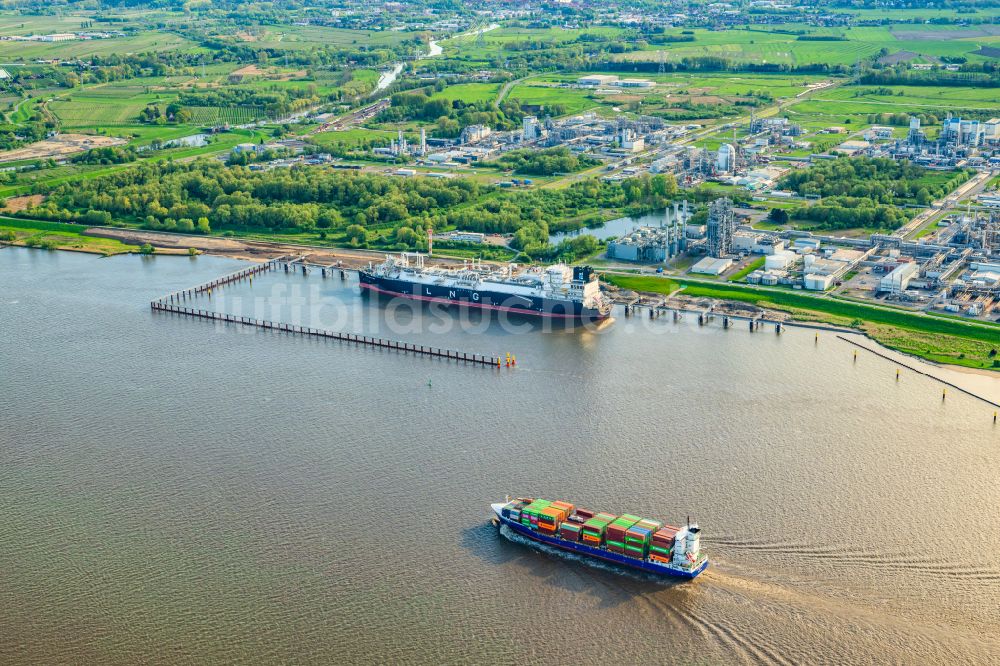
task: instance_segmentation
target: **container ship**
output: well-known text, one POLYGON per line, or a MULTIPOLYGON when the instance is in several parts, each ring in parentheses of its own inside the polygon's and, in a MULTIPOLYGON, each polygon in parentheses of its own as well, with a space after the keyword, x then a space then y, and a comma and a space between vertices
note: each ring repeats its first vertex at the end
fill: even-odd
POLYGON ((404 253, 399 255, 388 255, 383 263, 370 265, 359 272, 361 289, 418 300, 518 313, 534 316, 568 319, 603 320, 611 314, 611 304, 602 295, 596 274, 590 267, 559 264, 546 267, 519 268, 516 264, 500 267, 484 266, 481 262, 467 261, 459 268, 424 267, 425 255, 404 253))
POLYGON ((568 551, 651 573, 683 579, 693 579, 708 567, 708 558, 700 552, 700 529, 695 523, 678 528, 661 522, 629 514, 615 515, 583 509, 566 502, 532 498, 517 498, 516 500, 491 505, 497 521, 524 537, 568 551))

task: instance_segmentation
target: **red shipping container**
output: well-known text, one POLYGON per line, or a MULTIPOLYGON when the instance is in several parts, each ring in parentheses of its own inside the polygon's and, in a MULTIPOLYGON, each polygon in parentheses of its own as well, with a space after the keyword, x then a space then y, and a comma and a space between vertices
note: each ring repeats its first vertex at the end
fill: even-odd
POLYGON ((560 529, 559 533, 562 538, 569 541, 575 542, 579 541, 580 537, 580 532, 567 529, 560 529))

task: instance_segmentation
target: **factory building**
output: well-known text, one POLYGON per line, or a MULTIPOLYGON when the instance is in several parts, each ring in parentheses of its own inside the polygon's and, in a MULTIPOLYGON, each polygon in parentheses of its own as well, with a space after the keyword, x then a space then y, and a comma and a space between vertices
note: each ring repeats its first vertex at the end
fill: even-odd
POLYGON ((690 218, 686 200, 682 206, 675 202, 672 211, 668 208, 664 213, 665 217, 663 223, 658 227, 642 226, 621 237, 609 242, 606 255, 610 259, 643 263, 662 263, 684 251, 687 247, 686 221, 690 218))
POLYGON ((718 258, 709 256, 702 259, 692 266, 690 270, 691 273, 696 273, 717 276, 721 275, 732 266, 733 262, 730 258, 718 258))
POLYGON ((577 84, 582 86, 593 87, 609 86, 618 81, 619 77, 615 75, 606 75, 596 74, 594 75, 588 75, 577 79, 577 84))
POLYGON ((540 136, 540 125, 536 116, 524 116, 522 123, 522 140, 526 142, 537 140, 540 136))
POLYGON ((897 296, 901 295, 908 287, 912 279, 918 275, 919 271, 919 266, 914 262, 906 262, 898 265, 892 271, 881 278, 879 284, 879 291, 888 293, 897 296))
POLYGON ((764 266, 765 270, 780 270, 787 269, 795 263, 796 259, 796 255, 792 252, 785 250, 780 250, 765 256, 764 266))
POLYGON ((713 257, 724 257, 733 253, 733 237, 735 233, 736 221, 731 200, 724 197, 715 200, 710 204, 707 227, 707 253, 713 257))

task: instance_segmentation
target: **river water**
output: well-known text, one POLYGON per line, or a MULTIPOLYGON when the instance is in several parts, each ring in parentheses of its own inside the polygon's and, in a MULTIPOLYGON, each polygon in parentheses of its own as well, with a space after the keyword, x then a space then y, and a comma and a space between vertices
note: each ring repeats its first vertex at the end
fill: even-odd
MULTIPOLYGON (((460 327, 426 313, 360 297, 354 281, 279 273, 217 291, 201 306, 472 351, 516 354, 518 367, 500 371, 150 312, 150 299, 236 269, 243 264, 226 258, 111 257, 0 248, 0 507, 0 663, 608 663, 890 663, 1000 661, 1000 430, 992 424, 992 407, 922 377, 860 352, 828 333, 760 331, 622 317, 597 331, 516 330, 471 316, 460 327), (700 522, 712 566, 693 583, 665 584, 547 553, 498 535, 488 523, 488 503, 511 493, 570 500, 588 508, 700 522)), ((977 389, 998 399, 1000 381, 975 377, 977 389)), ((961 383, 969 375, 934 370, 961 383)))

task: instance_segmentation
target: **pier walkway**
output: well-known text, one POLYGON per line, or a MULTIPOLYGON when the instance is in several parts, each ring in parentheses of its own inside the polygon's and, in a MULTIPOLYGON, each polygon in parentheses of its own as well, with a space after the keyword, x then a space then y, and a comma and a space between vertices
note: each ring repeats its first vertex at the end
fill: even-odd
MULTIPOLYGON (((268 262, 250 267, 191 288, 168 294, 149 303, 153 312, 164 312, 208 320, 236 324, 306 336, 338 340, 355 344, 456 361, 480 366, 495 367, 511 367, 512 362, 509 354, 506 360, 500 357, 476 354, 399 341, 270 321, 185 306, 181 304, 203 293, 211 293, 212 289, 243 280, 252 280, 253 276, 283 267, 287 271, 290 266, 302 260, 286 257, 279 257, 268 262)), ((327 272, 326 267, 323 271, 324 277, 327 272)))

